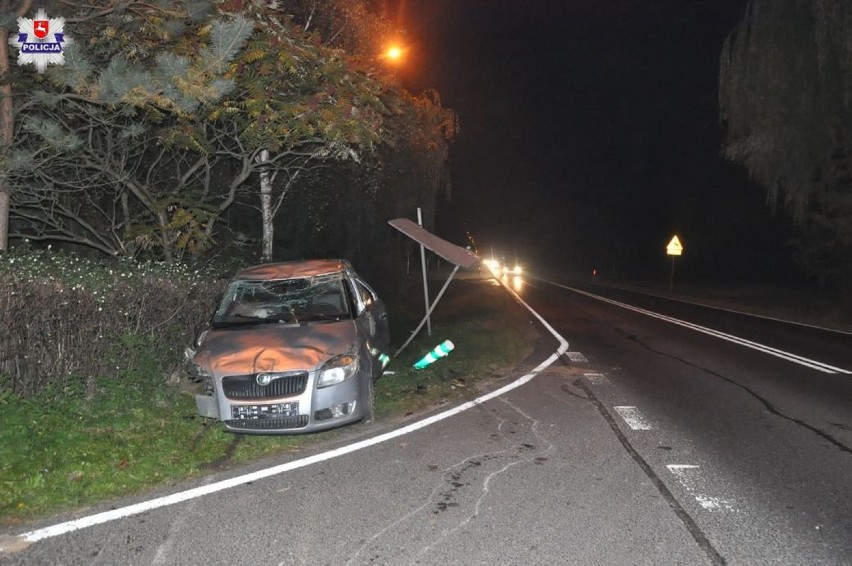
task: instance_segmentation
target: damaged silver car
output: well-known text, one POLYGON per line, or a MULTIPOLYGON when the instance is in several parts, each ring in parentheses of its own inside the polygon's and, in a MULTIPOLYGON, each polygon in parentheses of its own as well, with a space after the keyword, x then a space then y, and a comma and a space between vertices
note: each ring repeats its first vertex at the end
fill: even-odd
POLYGON ((231 280, 207 330, 200 335, 195 350, 187 349, 190 374, 204 384, 204 393, 195 397, 200 416, 222 420, 227 429, 234 432, 288 434, 311 432, 336 427, 372 417, 373 384, 387 364, 390 335, 386 308, 371 287, 358 276, 347 260, 309 260, 258 265, 240 272, 231 280))

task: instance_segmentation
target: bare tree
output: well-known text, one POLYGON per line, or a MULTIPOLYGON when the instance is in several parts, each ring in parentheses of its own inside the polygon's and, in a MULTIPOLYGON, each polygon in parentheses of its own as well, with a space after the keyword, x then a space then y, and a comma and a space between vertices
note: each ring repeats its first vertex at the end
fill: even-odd
MULTIPOLYGON (((26 96, 14 145, 6 161, 20 194, 11 200, 16 237, 74 242, 111 254, 132 254, 142 250, 156 250, 167 262, 188 251, 197 252, 210 242, 215 221, 234 199, 234 185, 223 193, 214 174, 222 171, 221 157, 208 152, 183 134, 199 107, 213 103, 234 85, 222 76, 251 33, 252 26, 240 17, 224 17, 207 26, 198 26, 176 39, 195 44, 193 56, 177 55, 171 42, 149 45, 151 54, 139 62, 119 53, 111 55, 109 64, 97 73, 90 59, 93 55, 80 49, 69 50, 66 64, 26 96), (208 45, 199 49, 197 39, 206 41, 208 45)), ((108 51, 92 49, 95 58, 108 51)))
POLYGON ((13 201, 14 236, 38 240, 56 240, 84 245, 111 255, 134 255, 146 250, 157 250, 165 260, 172 261, 187 253, 198 253, 211 243, 216 222, 233 202, 237 191, 252 172, 251 167, 239 171, 224 185, 219 179, 228 164, 225 157, 180 144, 167 136, 178 126, 174 123, 153 122, 144 112, 127 108, 121 112, 69 93, 54 95, 43 93, 32 101, 20 123, 15 149, 9 153, 9 165, 16 189, 13 201))
POLYGON ((244 7, 243 15, 254 19, 256 31, 234 64, 239 71, 236 87, 221 103, 211 106, 202 119, 196 123, 199 144, 209 148, 211 153, 232 159, 239 167, 240 174, 231 184, 248 180, 256 184, 244 188, 257 198, 262 230, 261 258, 266 262, 272 259, 275 218, 288 192, 298 180, 301 171, 334 161, 360 159, 360 154, 370 152, 380 139, 384 108, 380 100, 381 84, 351 68, 344 52, 329 48, 312 40, 311 36, 286 25, 286 18, 275 9, 258 2, 244 7))

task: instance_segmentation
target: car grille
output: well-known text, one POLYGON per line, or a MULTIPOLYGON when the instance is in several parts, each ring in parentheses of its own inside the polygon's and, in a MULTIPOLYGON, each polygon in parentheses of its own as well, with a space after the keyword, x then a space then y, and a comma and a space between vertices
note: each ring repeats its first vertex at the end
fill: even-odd
POLYGON ((285 374, 264 386, 257 384, 256 374, 224 377, 222 381, 223 391, 227 398, 233 400, 260 400, 294 396, 303 393, 306 389, 308 378, 308 372, 302 371, 285 374))
POLYGON ((300 416, 275 419, 235 420, 228 420, 224 421, 225 425, 230 428, 244 430, 279 430, 303 428, 308 425, 309 415, 298 415, 300 416))

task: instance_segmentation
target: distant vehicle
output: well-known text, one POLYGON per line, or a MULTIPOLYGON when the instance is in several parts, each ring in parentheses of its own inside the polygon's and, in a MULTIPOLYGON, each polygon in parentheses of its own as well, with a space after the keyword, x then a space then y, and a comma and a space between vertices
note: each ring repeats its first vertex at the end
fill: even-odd
POLYGON ((258 265, 240 272, 231 280, 207 330, 198 337, 196 349, 187 349, 188 370, 194 378, 204 383, 204 393, 195 397, 200 416, 221 420, 227 430, 240 433, 291 434, 317 431, 372 418, 373 384, 380 376, 388 357, 390 334, 386 308, 374 291, 352 268, 347 260, 311 260, 258 265))
POLYGON ((514 264, 510 265, 506 263, 505 259, 490 258, 482 261, 490 271, 497 277, 504 275, 521 275, 523 271, 522 267, 518 264, 514 264))
POLYGON ((492 258, 494 257, 483 260, 483 264, 496 276, 500 276, 503 272, 505 267, 505 263, 502 259, 492 258))

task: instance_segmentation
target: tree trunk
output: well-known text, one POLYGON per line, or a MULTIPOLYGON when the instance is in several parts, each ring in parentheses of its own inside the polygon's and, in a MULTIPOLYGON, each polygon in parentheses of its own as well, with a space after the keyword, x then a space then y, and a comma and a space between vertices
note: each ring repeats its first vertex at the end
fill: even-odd
MULTIPOLYGON (((262 262, 268 262, 272 261, 274 228, 272 204, 272 176, 266 168, 261 167, 259 172, 260 182, 260 199, 262 218, 262 249, 261 258, 262 262)), ((258 162, 261 164, 268 161, 269 157, 269 150, 263 149, 258 157, 258 162)))
MULTIPOLYGON (((0 145, 0 153, 5 153, 12 144, 14 137, 14 113, 11 81, 9 77, 9 29, 0 28, 0 145)), ((8 250, 9 215, 10 211, 11 193, 5 169, 0 171, 0 251, 8 250)), ((28 12, 32 4, 32 0, 23 0, 14 11, 14 17, 22 17, 28 12)), ((13 9, 13 0, 0 0, 0 12, 3 16, 10 15, 13 9)))
MULTIPOLYGON (((5 153, 12 143, 13 139, 13 122, 14 118, 11 82, 8 77, 9 69, 9 32, 5 29, 0 29, 0 96, 2 100, 0 104, 0 140, 1 145, 0 152, 5 153)), ((8 177, 5 170, 0 170, 0 252, 8 249, 9 216, 10 208, 10 190, 8 182, 8 177)), ((4 15, 8 13, 10 8, 10 0, 3 0, 0 6, 4 15)))
POLYGON ((8 250, 9 215, 10 209, 10 195, 4 173, 0 173, 1 177, 0 178, 0 251, 8 250))
POLYGON ((172 248, 171 231, 169 228, 169 218, 167 210, 160 210, 157 214, 160 235, 163 251, 163 259, 168 264, 172 264, 174 261, 174 256, 172 248))

